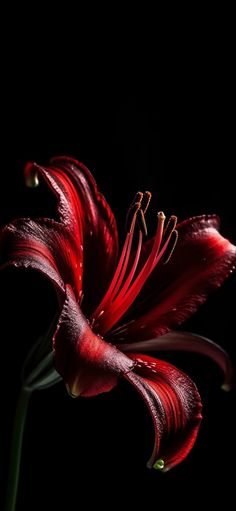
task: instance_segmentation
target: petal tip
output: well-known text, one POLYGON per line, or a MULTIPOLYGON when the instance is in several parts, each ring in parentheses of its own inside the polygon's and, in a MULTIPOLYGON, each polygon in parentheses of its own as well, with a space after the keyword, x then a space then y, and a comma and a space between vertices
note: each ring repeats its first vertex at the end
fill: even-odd
POLYGON ((163 470, 165 467, 165 463, 163 459, 159 459, 153 464, 152 468, 156 470, 163 471, 163 470))
POLYGON ((70 387, 68 383, 65 384, 68 395, 72 398, 75 399, 79 396, 74 393, 73 392, 70 387))
POLYGON ((228 392, 232 390, 233 386, 234 385, 227 383, 225 383, 221 385, 221 390, 226 391, 224 392, 228 392))
POLYGON ((38 176, 37 167, 33 162, 27 162, 24 168, 24 173, 25 183, 27 187, 34 188, 38 186, 39 184, 39 180, 38 176))

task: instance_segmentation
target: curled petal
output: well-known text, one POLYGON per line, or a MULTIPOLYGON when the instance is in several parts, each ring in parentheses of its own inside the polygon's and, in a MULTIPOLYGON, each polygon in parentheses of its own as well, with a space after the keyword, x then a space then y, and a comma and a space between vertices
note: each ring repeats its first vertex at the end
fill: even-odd
POLYGON ((73 291, 68 285, 66 288, 66 297, 56 331, 53 340, 55 359, 55 367, 67 384, 72 395, 92 396, 104 392, 111 390, 117 383, 117 378, 133 369, 134 362, 115 347, 107 343, 100 337, 94 334, 77 303, 73 291))
POLYGON ((134 372, 125 373, 125 378, 134 386, 143 398, 149 410, 153 420, 155 435, 155 439, 153 451, 150 459, 147 465, 150 468, 160 468, 166 471, 178 464, 188 455, 193 446, 196 439, 201 421, 201 401, 196 387, 189 377, 170 364, 148 356, 129 354, 130 358, 136 361, 137 365, 134 372))
POLYGON ((43 177, 58 199, 58 209, 60 220, 72 237, 77 246, 78 254, 81 249, 85 252, 84 267, 84 274, 86 293, 83 306, 88 315, 92 311, 100 300, 108 285, 114 270, 118 248, 118 236, 115 218, 103 195, 99 192, 95 181, 88 169, 81 163, 69 157, 57 157, 52 159, 49 166, 45 167, 29 163, 26 167, 26 176, 28 181, 30 173, 34 176, 36 172, 43 177), (96 265, 93 263, 96 256, 96 265))
POLYGON ((77 253, 76 247, 73 241, 63 225, 53 220, 47 219, 40 219, 36 221, 28 219, 19 219, 8 225, 2 230, 0 240, 0 268, 2 269, 7 266, 14 266, 38 270, 51 280, 59 292, 62 297, 64 294, 65 286, 65 282, 70 283, 79 299, 81 295, 82 283, 82 257, 81 253, 77 253))
POLYGON ((233 368, 229 357, 226 351, 212 341, 202 336, 186 332, 181 331, 177 332, 170 332, 162 336, 150 340, 124 344, 116 346, 124 352, 133 352, 172 351, 184 351, 195 352, 206 356, 210 358, 219 366, 223 373, 225 378, 223 388, 230 389, 233 383, 233 368))
MULTIPOLYGON (((196 217, 184 222, 178 226, 179 240, 170 261, 166 265, 158 264, 148 280, 139 297, 127 316, 125 327, 122 331, 121 340, 132 340, 139 341, 165 334, 188 318, 206 298, 211 291, 220 286, 229 274, 235 269, 236 259, 236 247, 218 233, 218 218, 214 216, 210 217, 196 217)), ((109 339, 113 342, 119 343, 118 328, 116 333, 110 332, 109 339)), ((145 248, 146 256, 149 252, 152 244, 148 242, 145 248)))

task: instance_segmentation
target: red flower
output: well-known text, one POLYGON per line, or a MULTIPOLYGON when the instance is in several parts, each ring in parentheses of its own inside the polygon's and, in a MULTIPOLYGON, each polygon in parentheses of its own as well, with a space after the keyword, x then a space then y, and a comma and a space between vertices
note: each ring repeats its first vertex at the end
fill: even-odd
POLYGON ((201 421, 201 400, 195 385, 187 376, 169 363, 138 353, 143 351, 176 350, 186 350, 200 352, 213 358, 225 373, 225 386, 229 386, 232 376, 230 363, 226 353, 218 346, 207 339, 191 334, 171 330, 188 318, 206 298, 209 292, 220 285, 233 269, 236 259, 236 248, 219 234, 217 216, 204 216, 192 218, 176 226, 176 217, 171 217, 166 226, 164 213, 158 213, 156 236, 143 245, 143 236, 146 232, 145 215, 150 199, 150 193, 138 193, 128 212, 127 223, 127 235, 117 264, 118 240, 116 224, 113 214, 87 168, 82 164, 70 158, 60 157, 53 159, 47 168, 28 163, 25 170, 27 183, 31 185, 37 184, 38 176, 42 177, 58 198, 58 220, 43 218, 35 220, 27 219, 18 219, 5 227, 1 234, 1 268, 11 265, 39 270, 51 280, 56 288, 61 309, 61 314, 53 340, 53 346, 56 369, 64 379, 72 395, 92 396, 110 390, 117 384, 119 377, 123 377, 135 387, 144 399, 153 418, 155 433, 155 444, 148 466, 166 470, 177 464, 185 458, 194 444, 201 421), (174 249, 178 231, 179 241, 174 249), (135 230, 139 234, 135 242, 135 230))

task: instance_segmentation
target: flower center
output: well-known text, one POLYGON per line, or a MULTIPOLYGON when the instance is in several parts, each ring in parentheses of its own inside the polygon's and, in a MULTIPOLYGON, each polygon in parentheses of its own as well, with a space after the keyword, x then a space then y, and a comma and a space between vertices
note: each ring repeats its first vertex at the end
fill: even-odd
POLYGON ((104 297, 92 316, 91 320, 91 324, 94 330, 102 335, 108 332, 120 319, 128 310, 140 292, 149 276, 161 259, 167 264, 173 252, 178 236, 175 229, 177 220, 176 216, 171 216, 165 228, 164 227, 166 217, 163 212, 159 212, 157 216, 157 227, 152 248, 146 260, 141 268, 137 271, 139 261, 142 247, 143 235, 147 235, 147 229, 145 219, 145 214, 149 205, 151 197, 150 191, 144 193, 138 192, 128 211, 126 224, 127 228, 127 234, 117 267, 110 285, 104 297), (134 232, 138 225, 138 242, 135 251, 132 250, 134 239, 134 232))

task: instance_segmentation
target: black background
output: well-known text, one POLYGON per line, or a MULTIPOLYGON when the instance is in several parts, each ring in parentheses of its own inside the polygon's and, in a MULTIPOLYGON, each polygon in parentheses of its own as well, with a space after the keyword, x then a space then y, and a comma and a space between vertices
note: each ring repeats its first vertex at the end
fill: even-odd
MULTIPOLYGON (((63 83, 61 69, 54 69, 43 75, 15 71, 13 87, 2 96, 0 221, 2 225, 18 216, 53 216, 55 205, 44 186, 36 190, 25 189, 22 177, 23 164, 30 159, 44 164, 53 155, 67 154, 76 157, 89 167, 116 215, 120 232, 123 239, 125 212, 136 190, 151 190, 154 196, 149 217, 150 233, 154 230, 155 211, 164 210, 166 214, 177 214, 180 220, 192 215, 214 212, 221 216, 223 234, 236 243, 235 188, 233 182, 235 160, 231 76, 220 60, 220 69, 224 74, 224 81, 220 81, 218 64, 209 69, 206 62, 200 75, 194 66, 183 76, 180 69, 173 69, 172 80, 166 85, 160 76, 161 88, 126 86, 125 74, 122 85, 110 77, 101 88, 100 77, 95 71, 88 85, 84 83, 83 72, 77 79, 72 68, 66 70, 63 83)), ((168 358, 192 377, 200 389, 204 407, 204 421, 195 447, 185 462, 165 475, 145 468, 152 444, 152 425, 144 405, 132 389, 123 383, 111 393, 94 398, 73 400, 68 397, 63 384, 32 395, 26 426, 19 494, 18 509, 46 509, 49 503, 52 509, 80 509, 85 498, 87 507, 94 505, 112 508, 114 503, 135 506, 144 498, 146 506, 174 505, 191 506, 192 499, 201 505, 205 498, 231 500, 233 487, 230 477, 230 466, 234 441, 235 421, 233 417, 234 393, 223 393, 220 389, 221 375, 212 363, 196 355, 173 355, 168 358)), ((55 296, 49 284, 40 275, 21 273, 16 270, 1 275, 1 439, 1 478, 4 491, 12 414, 19 386, 20 367, 30 344, 48 325, 56 307, 55 296)), ((223 345, 234 359, 235 351, 235 274, 201 308, 198 313, 184 325, 184 329, 200 333, 223 345)))

